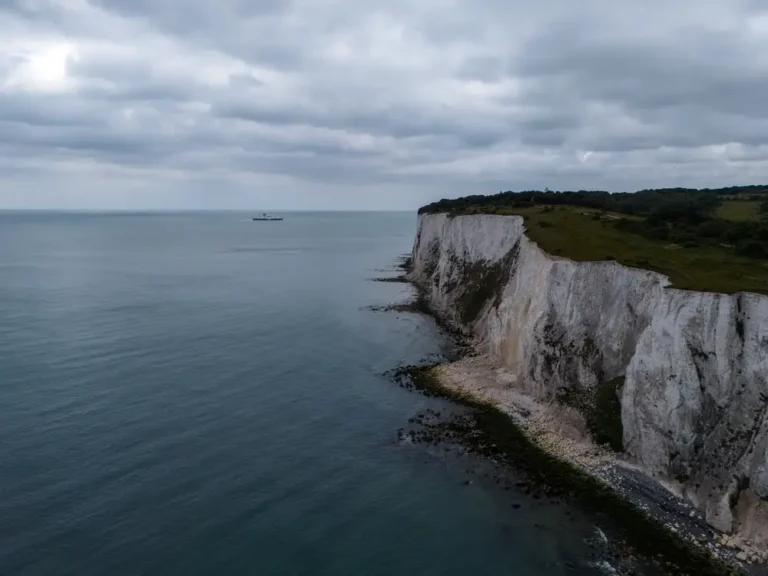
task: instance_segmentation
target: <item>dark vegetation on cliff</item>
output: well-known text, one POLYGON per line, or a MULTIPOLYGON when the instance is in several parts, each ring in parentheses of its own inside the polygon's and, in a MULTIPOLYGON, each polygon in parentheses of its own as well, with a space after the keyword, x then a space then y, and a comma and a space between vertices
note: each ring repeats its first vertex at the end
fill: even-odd
POLYGON ((465 280, 462 287, 462 291, 456 303, 457 312, 462 324, 469 325, 475 321, 490 300, 494 301, 494 305, 498 307, 510 269, 514 267, 519 254, 519 242, 505 257, 495 263, 488 263, 480 261, 472 263, 461 275, 465 280))
POLYGON ((600 383, 592 387, 583 389, 569 388, 563 388, 558 391, 557 399, 561 403, 578 409, 584 417, 588 428, 593 438, 597 444, 609 446, 613 451, 620 453, 624 451, 623 440, 623 427, 621 419, 621 404, 619 398, 619 392, 624 383, 624 378, 620 377, 609 381, 600 383))
POLYGON ((670 189, 641 191, 636 193, 581 192, 508 192, 487 196, 470 196, 453 200, 443 200, 421 208, 420 214, 445 212, 450 215, 471 214, 515 214, 525 217, 528 236, 549 253, 581 261, 614 260, 626 265, 654 270, 669 276, 675 288, 729 293, 743 290, 768 293, 768 185, 711 190, 670 189))

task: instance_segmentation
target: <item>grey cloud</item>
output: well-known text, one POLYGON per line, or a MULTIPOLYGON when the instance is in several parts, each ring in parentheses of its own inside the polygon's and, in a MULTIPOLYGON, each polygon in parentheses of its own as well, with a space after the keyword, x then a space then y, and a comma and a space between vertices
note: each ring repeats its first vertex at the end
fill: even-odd
POLYGON ((580 121, 577 113, 573 111, 569 114, 564 112, 554 113, 552 111, 540 109, 536 111, 531 111, 528 116, 518 121, 517 125, 522 143, 526 145, 550 147, 561 147, 571 135, 579 129, 580 121))
POLYGON ((168 31, 179 33, 190 33, 201 31, 207 34, 211 29, 223 23, 241 21, 266 15, 278 14, 289 9, 291 3, 287 0, 228 0, 224 2, 212 2, 208 0, 166 0, 161 2, 156 0, 93 0, 92 3, 107 10, 134 17, 148 20, 168 31))
MULTIPOLYGON (((24 23, 33 26, 36 33, 43 33, 63 35, 91 35, 94 30, 98 36, 99 30, 98 23, 82 19, 59 0, 12 0, 0 3, 0 13, 15 18, 22 18, 24 23)), ((103 28, 99 32, 104 33, 103 28)))
POLYGON ((573 97, 619 103, 629 108, 644 110, 684 106, 703 106, 720 113, 736 113, 760 117, 768 116, 768 110, 763 104, 768 96, 768 65, 756 63, 752 46, 726 34, 701 33, 693 37, 683 34, 664 43, 658 41, 646 42, 637 39, 615 40, 598 40, 585 36, 583 31, 572 28, 544 34, 528 44, 525 49, 526 56, 512 68, 512 73, 540 80, 539 89, 560 80, 560 88, 573 97))
MULTIPOLYGON (((0 93, 0 121, 22 125, 57 127, 69 128, 82 126, 86 128, 97 125, 92 115, 93 111, 88 104, 77 99, 61 99, 53 102, 48 98, 36 96, 23 96, 4 94, 0 93)), ((8 137, 8 133, 0 133, 0 138, 8 137)))
POLYGON ((365 108, 363 104, 358 110, 340 110, 332 106, 325 108, 293 107, 282 105, 270 107, 260 106, 256 100, 237 100, 217 104, 212 113, 225 118, 236 118, 258 123, 282 125, 304 125, 329 128, 381 136, 388 136, 398 139, 409 139, 427 136, 439 136, 460 142, 468 147, 487 147, 501 141, 505 134, 503 127, 488 119, 482 122, 477 119, 472 122, 450 110, 429 110, 410 109, 406 106, 378 110, 365 108))
MULTIPOLYGON (((636 189, 659 185, 722 186, 745 174, 768 181, 768 61, 764 57, 768 44, 756 18, 764 6, 752 0, 705 4, 691 0, 618 4, 600 0, 511 3, 500 0, 456 1, 448 11, 444 2, 394 0, 386 5, 347 0, 263 0, 91 0, 90 4, 60 0, 11 1, 0 6, 0 125, 1 206, 9 182, 50 181, 82 162, 101 184, 77 187, 84 202, 94 200, 115 171, 130 174, 136 188, 171 185, 163 173, 227 190, 260 180, 290 182, 298 191, 323 190, 330 208, 372 186, 387 187, 399 207, 413 207, 436 196, 534 187, 636 189), (47 53, 34 62, 35 52, 64 42, 75 47, 66 64, 67 84, 35 82, 35 75, 53 74, 47 53)), ((197 183, 192 202, 217 204, 197 183)))
POLYGON ((263 81, 253 75, 239 74, 234 74, 229 76, 229 83, 232 88, 239 89, 244 88, 246 89, 265 85, 263 81))
POLYGON ((463 61, 457 72, 457 77, 489 82, 498 81, 504 74, 505 66, 501 58, 490 56, 476 56, 467 58, 463 61))
POLYGON ((81 102, 90 99, 104 102, 121 103, 128 105, 140 101, 165 101, 182 102, 205 98, 206 89, 193 84, 183 85, 155 74, 148 62, 118 62, 80 60, 71 62, 68 66, 69 73, 85 84, 80 90, 81 102))
POLYGON ((166 143, 157 140, 147 141, 125 134, 102 132, 81 128, 64 133, 39 126, 31 127, 13 123, 1 122, 3 135, 0 141, 22 152, 30 153, 39 158, 55 154, 70 153, 75 158, 83 158, 91 160, 95 158, 112 162, 122 161, 146 165, 159 156, 162 150, 167 148, 166 143))
POLYGON ((146 81, 152 77, 152 61, 138 56, 133 57, 105 56, 92 51, 76 58, 69 57, 67 61, 67 69, 69 74, 79 78, 93 78, 109 80, 146 81))
POLYGON ((291 0, 229 0, 218 2, 211 0, 91 0, 92 4, 112 13, 122 15, 148 24, 167 34, 178 36, 206 48, 225 50, 249 61, 266 63, 281 68, 297 68, 304 62, 306 55, 295 39, 283 35, 291 30, 281 30, 286 24, 280 18, 291 10, 291 0))
POLYGON ((768 95, 768 64, 755 57, 756 41, 736 35, 704 30, 651 39, 601 35, 571 23, 541 32, 522 46, 524 57, 516 60, 508 73, 523 82, 523 99, 539 102, 557 114, 570 115, 572 122, 564 129, 549 130, 540 125, 531 131, 524 130, 522 141, 530 144, 571 145, 594 150, 651 150, 662 146, 693 147, 732 142, 756 145, 766 143, 765 121, 768 111, 764 104, 768 95), (594 109, 603 109, 595 117, 594 109))

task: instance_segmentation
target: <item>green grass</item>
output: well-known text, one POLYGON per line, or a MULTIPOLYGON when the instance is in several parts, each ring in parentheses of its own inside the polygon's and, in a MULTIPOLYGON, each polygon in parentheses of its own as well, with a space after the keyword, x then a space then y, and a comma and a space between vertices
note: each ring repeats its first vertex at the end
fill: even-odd
MULTIPOLYGON (((554 209, 532 207, 528 208, 499 208, 493 213, 522 215, 525 219, 528 237, 550 254, 579 261, 615 260, 624 265, 657 271, 668 276, 674 287, 683 289, 729 293, 745 290, 768 294, 768 261, 735 256, 728 248, 712 247, 683 248, 677 245, 653 240, 616 229, 613 223, 616 218, 627 217, 616 214, 609 218, 587 209, 559 207, 554 209)), ((483 212, 483 210, 469 210, 464 213, 483 212)))
POLYGON ((733 221, 741 222, 758 220, 759 216, 760 203, 755 201, 732 201, 725 201, 717 210, 717 217, 733 221))

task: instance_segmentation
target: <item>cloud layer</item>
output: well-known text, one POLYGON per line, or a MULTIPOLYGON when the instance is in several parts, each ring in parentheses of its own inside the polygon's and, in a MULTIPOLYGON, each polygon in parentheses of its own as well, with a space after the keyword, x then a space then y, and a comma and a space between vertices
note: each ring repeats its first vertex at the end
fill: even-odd
POLYGON ((411 208, 443 196, 532 188, 632 190, 651 186, 712 186, 768 182, 768 10, 755 0, 611 2, 607 0, 516 2, 497 0, 391 0, 386 3, 348 0, 4 0, 0 12, 0 207, 139 208, 411 208))

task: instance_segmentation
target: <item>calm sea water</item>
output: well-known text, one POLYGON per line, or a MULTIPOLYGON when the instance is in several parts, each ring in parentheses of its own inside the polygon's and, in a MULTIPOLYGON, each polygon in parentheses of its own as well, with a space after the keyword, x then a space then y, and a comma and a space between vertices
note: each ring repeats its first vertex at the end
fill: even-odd
POLYGON ((575 511, 498 489, 484 481, 465 486, 470 461, 398 442, 396 433, 415 413, 436 402, 395 387, 382 372, 440 350, 441 338, 428 318, 366 310, 367 306, 406 299, 408 287, 368 281, 411 247, 416 218, 409 214, 290 214, 283 223, 255 223, 245 214, 85 215, 0 213, 0 575, 465 575, 598 573, 587 563, 585 540, 595 528, 575 511))

